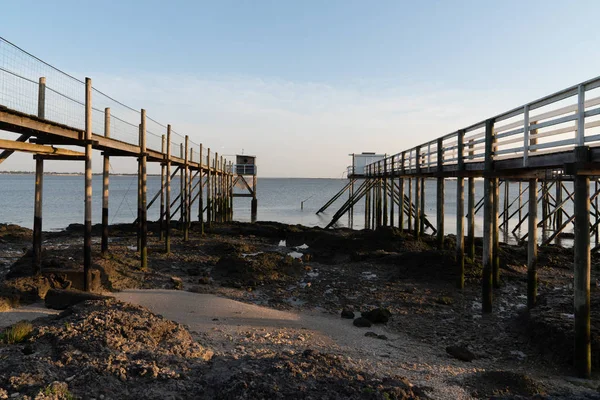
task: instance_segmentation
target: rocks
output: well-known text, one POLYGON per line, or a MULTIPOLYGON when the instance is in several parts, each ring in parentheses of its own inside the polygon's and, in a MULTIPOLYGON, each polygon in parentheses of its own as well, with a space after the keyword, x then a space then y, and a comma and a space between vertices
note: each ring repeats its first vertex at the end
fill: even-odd
POLYGON ((46 294, 45 301, 46 307, 51 309, 62 310, 79 303, 89 300, 105 300, 113 297, 75 290, 50 289, 46 294))
POLYGON ((206 276, 203 276, 199 278, 198 281, 199 284, 206 285, 210 284, 210 277, 206 276))
POLYGON ((359 327, 371 327, 372 325, 371 321, 363 317, 359 317, 359 318, 354 319, 353 324, 354 326, 359 327))
POLYGON ((174 289, 177 290, 182 290, 183 288, 183 281, 181 278, 177 277, 171 277, 170 279, 174 289))
POLYGON ((382 340, 388 340, 387 336, 383 335, 380 335, 374 332, 370 331, 365 333, 365 337, 370 337, 382 340))
POLYGON ((347 308, 344 308, 341 313, 341 317, 347 319, 354 319, 355 316, 353 311, 347 308))
POLYGON ((446 346, 446 352, 453 357, 462 361, 470 362, 475 359, 476 359, 476 355, 466 348, 466 347, 458 345, 452 346, 446 346))
POLYGON ((382 308, 376 308, 367 312, 361 312, 362 317, 367 319, 371 322, 375 324, 382 323, 387 323, 391 317, 391 313, 388 309, 382 308))

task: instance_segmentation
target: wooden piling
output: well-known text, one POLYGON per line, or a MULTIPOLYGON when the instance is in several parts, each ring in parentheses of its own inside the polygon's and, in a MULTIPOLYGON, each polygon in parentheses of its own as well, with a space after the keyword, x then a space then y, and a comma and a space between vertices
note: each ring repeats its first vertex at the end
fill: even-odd
MULTIPOLYGON (((186 180, 185 173, 185 167, 181 165, 180 170, 180 190, 179 194, 180 200, 180 214, 179 225, 182 230, 185 228, 183 227, 185 220, 185 184, 186 180)), ((184 157, 184 144, 180 142, 180 157, 184 157)))
POLYGON ((408 230, 410 231, 414 228, 412 222, 413 217, 412 198, 412 183, 413 179, 409 176, 407 179, 408 183, 408 209, 407 218, 408 230))
POLYGON ((420 201, 421 203, 420 208, 421 212, 420 221, 420 226, 419 230, 420 234, 424 234, 425 232, 425 219, 426 221, 425 212, 426 209, 425 204, 425 178, 421 178, 421 186, 420 201))
POLYGON ((459 173, 457 177, 456 218, 456 249, 457 279, 457 286, 460 290, 464 288, 464 179, 463 175, 464 171, 464 137, 465 133, 463 130, 459 130, 457 134, 457 147, 458 169, 459 173))
POLYGON ((141 207, 140 212, 141 234, 141 246, 140 250, 141 266, 141 271, 146 271, 148 266, 147 243, 147 235, 148 231, 147 226, 147 159, 146 136, 146 109, 141 109, 141 129, 140 154, 141 176, 141 207))
MULTIPOLYGON (((35 157, 36 166, 35 179, 34 210, 33 239, 33 260, 32 258, 34 273, 37 274, 41 274, 42 268, 42 248, 43 202, 43 194, 44 162, 42 157, 35 157)), ((38 94, 38 117, 45 120, 45 103, 46 81, 45 77, 39 77, 38 94)))
POLYGON ((421 170, 420 165, 420 146, 417 146, 416 151, 416 167, 415 188, 415 192, 414 205, 415 209, 414 214, 414 234, 415 238, 419 238, 421 234, 420 230, 421 224, 420 219, 421 213, 420 206, 421 184, 421 180, 419 176, 421 170))
POLYGON ((537 197, 538 193, 537 188, 537 179, 530 179, 529 182, 528 221, 528 239, 527 278, 527 303, 529 308, 533 308, 536 304, 537 296, 537 264, 538 260, 537 237, 537 215, 538 211, 537 202, 537 197))
POLYGON ((35 177, 35 192, 34 219, 33 242, 33 265, 35 274, 41 274, 42 268, 42 208, 43 186, 44 163, 43 158, 39 157, 35 157, 36 166, 35 177))
POLYGON ((92 247, 92 121, 93 117, 92 110, 92 82, 90 78, 86 78, 85 83, 86 87, 85 94, 85 185, 84 228, 84 291, 91 291, 91 286, 92 247))
POLYGON ((187 135, 185 136, 184 153, 183 183, 182 206, 182 212, 183 234, 183 240, 188 242, 189 238, 188 208, 189 202, 188 192, 189 188, 189 181, 188 183, 189 175, 188 159, 189 153, 188 154, 189 145, 189 136, 187 135))
MULTIPOLYGON (((164 240, 164 232, 165 228, 164 226, 165 194, 165 166, 164 162, 161 162, 160 183, 160 199, 159 222, 159 240, 164 240)), ((161 135, 161 153, 165 155, 166 147, 165 149, 166 143, 166 139, 165 135, 161 135)))
MULTIPOLYGON (((589 177, 577 174, 574 179, 574 212, 575 216, 574 241, 574 302, 575 324, 575 342, 574 361, 577 374, 583 378, 589 378, 591 374, 591 341, 590 318, 590 277, 591 267, 589 226, 590 216, 589 177)), ((575 160, 580 165, 588 161, 589 147, 581 145, 582 139, 579 147, 575 147, 575 160)), ((581 123, 580 134, 583 138, 583 123, 581 123)), ((584 110, 581 103, 579 109, 584 110)))
POLYGON ((394 228, 395 220, 395 193, 396 193, 394 176, 395 170, 395 158, 393 157, 391 158, 390 175, 390 180, 389 178, 390 186, 390 191, 389 195, 390 201, 390 208, 389 206, 390 214, 390 226, 394 228))
POLYGON ((204 179, 203 175, 206 170, 202 167, 203 157, 203 144, 200 144, 200 150, 199 155, 200 159, 199 163, 200 169, 199 177, 200 181, 199 190, 199 204, 198 219, 200 223, 200 230, 202 235, 204 235, 204 179))
POLYGON ((484 182, 484 211, 483 234, 483 254, 482 259, 483 263, 482 284, 482 309, 483 313, 492 313, 492 306, 493 268, 493 209, 494 193, 493 180, 490 176, 493 171, 493 120, 487 120, 485 124, 485 143, 484 182))
POLYGON ((467 252, 469 259, 473 260, 475 257, 475 181, 473 177, 468 177, 468 209, 467 228, 468 232, 467 235, 468 241, 467 248, 467 252))
POLYGON ((166 165, 166 201, 165 208, 166 206, 165 215, 165 252, 168 254, 171 250, 171 239, 170 235, 171 231, 171 126, 170 123, 167 127, 167 142, 166 165))
POLYGON ((499 247, 499 201, 500 203, 499 194, 499 179, 495 177, 492 181, 493 202, 492 219, 493 238, 492 251, 492 262, 493 274, 492 279, 494 288, 500 288, 500 270, 499 247))
POLYGON ((388 226, 388 186, 387 188, 388 180, 388 168, 387 157, 385 157, 383 161, 382 192, 382 213, 383 221, 382 219, 383 226, 388 226))
POLYGON ((206 163, 207 161, 206 178, 206 221, 210 228, 211 225, 212 217, 211 205, 212 203, 211 175, 210 152, 211 152, 209 147, 207 150, 206 163))
POLYGON ((405 159, 405 152, 401 152, 400 168, 399 191, 398 217, 398 226, 401 231, 403 231, 404 223, 404 177, 405 171, 404 167, 405 159))
MULTIPOLYGON (((110 158, 106 151, 103 156, 103 179, 102 202, 102 229, 101 250, 102 254, 106 254, 108 252, 109 222, 109 180, 110 158)), ((104 136, 109 138, 111 133, 110 129, 111 119, 111 112, 110 108, 105 108, 104 131, 104 136)))
POLYGON ((437 142, 437 171, 439 175, 437 178, 437 197, 436 201, 437 211, 437 245, 439 249, 443 249, 444 245, 444 219, 445 215, 444 210, 445 180, 442 175, 443 173, 443 166, 444 160, 443 156, 444 152, 443 145, 443 140, 441 137, 437 142))

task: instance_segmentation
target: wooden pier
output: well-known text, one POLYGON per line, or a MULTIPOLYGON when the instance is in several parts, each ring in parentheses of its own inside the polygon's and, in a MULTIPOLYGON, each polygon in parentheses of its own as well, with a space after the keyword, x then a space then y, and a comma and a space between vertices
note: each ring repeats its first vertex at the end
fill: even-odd
POLYGON ((109 251, 109 206, 110 159, 114 157, 129 157, 138 160, 138 213, 136 221, 141 268, 146 269, 148 261, 148 243, 147 210, 160 197, 160 237, 164 242, 164 252, 170 252, 172 220, 179 214, 179 225, 183 233, 184 240, 188 240, 189 231, 192 220, 194 203, 198 200, 197 220, 202 224, 217 221, 230 221, 233 216, 232 189, 232 166, 216 153, 211 158, 211 150, 207 148, 205 159, 203 145, 194 143, 187 136, 177 134, 170 125, 163 125, 147 116, 146 110, 135 110, 95 89, 90 78, 81 81, 53 67, 0 37, 0 130, 20 135, 13 140, 0 140, 0 164, 16 151, 34 154, 35 163, 35 210, 33 240, 33 266, 36 273, 42 273, 42 219, 44 160, 84 161, 85 185, 84 256, 84 290, 91 290, 92 244, 92 157, 95 150, 103 153, 102 225, 101 252, 109 251), (161 188, 148 203, 147 190, 147 163, 160 163, 161 188), (171 194, 172 179, 179 171, 181 178, 181 188, 177 197, 173 200, 171 194), (67 149, 63 146, 80 147, 82 151, 67 149))
MULTIPOLYGON (((362 198, 365 203, 365 228, 372 229, 382 226, 393 226, 410 230, 417 238, 426 231, 437 235, 438 246, 444 246, 444 212, 445 188, 450 178, 456 186, 456 254, 456 287, 464 288, 464 255, 473 258, 475 249, 475 215, 480 209, 483 213, 483 246, 482 313, 493 312, 493 292, 500 284, 499 252, 500 228, 508 230, 511 223, 513 232, 526 228, 526 234, 518 238, 518 242, 527 243, 528 257, 528 280, 527 301, 528 307, 535 307, 537 294, 538 228, 552 232, 541 241, 546 245, 559 237, 569 226, 573 226, 574 239, 574 263, 575 365, 579 376, 589 377, 591 373, 590 314, 590 285, 591 237, 598 238, 598 227, 600 223, 598 180, 600 173, 600 78, 595 78, 526 104, 394 155, 384 157, 361 168, 351 167, 348 173, 350 183, 337 194, 335 200, 351 187, 358 186, 334 215, 329 226, 333 226, 345 213, 350 213, 362 198), (435 179, 437 183, 437 217, 435 226, 429 222, 424 212, 425 179, 435 179), (484 191, 482 200, 475 202, 475 179, 483 179, 484 191), (518 185, 518 194, 510 198, 509 185, 518 185), (573 201, 573 214, 566 213, 565 203, 573 201), (465 179, 467 180, 466 235, 465 230, 465 179), (564 182, 572 182, 572 192, 566 188, 564 182), (504 190, 504 202, 500 204, 500 189, 504 190), (596 182, 590 195, 590 179, 596 182)), ((318 211, 324 211, 333 201, 318 211)))

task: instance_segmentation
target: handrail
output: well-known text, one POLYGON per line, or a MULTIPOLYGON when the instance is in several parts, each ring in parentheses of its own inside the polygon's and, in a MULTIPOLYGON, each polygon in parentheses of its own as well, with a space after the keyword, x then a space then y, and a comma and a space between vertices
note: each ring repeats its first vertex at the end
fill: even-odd
POLYGON ((595 134, 589 131, 600 126, 600 108, 591 108, 600 105, 600 96, 585 100, 585 93, 600 87, 600 76, 554 93, 461 129, 367 165, 365 175, 373 175, 423 172, 436 172, 439 165, 448 166, 464 163, 483 162, 486 156, 499 159, 522 159, 523 167, 529 167, 529 156, 564 151, 579 145, 600 144, 600 131, 595 134), (464 154, 459 157, 459 132, 463 132, 464 154), (489 140, 491 144, 490 148, 491 154, 486 154, 486 144, 489 140), (492 129, 486 131, 486 121, 492 121, 492 129), (508 121, 496 128, 493 123, 508 121), (563 103, 573 97, 571 104, 563 103), (543 110, 533 115, 532 110, 543 110), (438 146, 443 147, 438 153, 438 146), (384 171, 383 164, 388 166, 384 171))

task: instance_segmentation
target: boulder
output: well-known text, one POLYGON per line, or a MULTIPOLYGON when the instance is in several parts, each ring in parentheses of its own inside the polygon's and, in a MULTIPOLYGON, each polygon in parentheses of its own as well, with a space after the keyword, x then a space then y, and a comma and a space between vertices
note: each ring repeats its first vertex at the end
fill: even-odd
POLYGON ((111 298, 113 297, 92 293, 74 290, 50 289, 46 294, 45 299, 45 304, 47 308, 59 310, 63 310, 73 305, 89 300, 103 300, 111 298))
POLYGON ((376 324, 381 323, 387 323, 391 317, 391 313, 388 309, 382 308, 376 308, 367 312, 361 312, 361 316, 376 324))
POLYGON ((353 311, 347 308, 344 308, 341 313, 341 317, 347 319, 354 319, 355 316, 353 311))
POLYGON ((453 357, 462 361, 470 362, 476 358, 476 355, 466 348, 466 347, 458 345, 452 346, 446 346, 446 352, 453 357))
POLYGON ((363 317, 358 317, 360 318, 356 318, 353 322, 354 326, 361 327, 371 327, 372 325, 371 321, 363 317))

